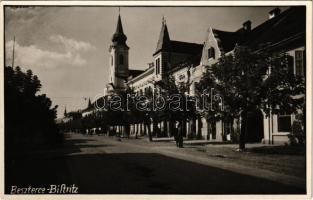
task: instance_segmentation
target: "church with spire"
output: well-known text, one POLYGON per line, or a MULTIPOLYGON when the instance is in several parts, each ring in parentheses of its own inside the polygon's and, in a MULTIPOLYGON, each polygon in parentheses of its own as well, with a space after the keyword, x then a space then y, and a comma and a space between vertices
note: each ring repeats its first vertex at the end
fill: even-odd
POLYGON ((129 49, 130 49, 126 43, 127 37, 124 32, 123 29, 121 17, 119 13, 115 32, 112 37, 111 44, 109 48, 110 59, 109 60, 109 82, 106 87, 106 94, 114 93, 114 91, 118 91, 125 90, 127 82, 130 77, 135 76, 144 71, 140 70, 133 70, 129 69, 129 49))
MULTIPOLYGON (((121 15, 119 13, 115 32, 112 37, 112 42, 109 48, 110 58, 109 69, 109 82, 106 87, 105 91, 105 95, 111 94, 116 91, 125 90, 127 85, 135 90, 138 94, 144 94, 147 90, 151 90, 155 87, 150 83, 153 82, 164 81, 169 73, 173 73, 178 70, 177 66, 181 63, 190 62, 196 66, 200 61, 203 45, 194 43, 171 40, 165 18, 163 16, 162 20, 161 29, 154 53, 152 55, 153 60, 149 64, 145 70, 138 70, 130 69, 129 64, 129 51, 130 49, 126 43, 127 37, 123 29, 121 15)), ((183 81, 182 75, 179 81, 183 81)))

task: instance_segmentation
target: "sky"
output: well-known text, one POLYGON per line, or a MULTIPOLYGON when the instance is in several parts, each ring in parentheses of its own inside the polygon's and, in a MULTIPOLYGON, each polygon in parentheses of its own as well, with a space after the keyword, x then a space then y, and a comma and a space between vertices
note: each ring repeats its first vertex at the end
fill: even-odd
MULTIPOLYGON (((15 35, 15 53, 14 66, 19 66, 25 71, 30 68, 39 78, 42 84, 41 94, 46 94, 51 99, 54 105, 58 105, 58 117, 62 117, 66 106, 67 112, 85 108, 90 97, 92 101, 96 95, 102 94, 109 77, 109 47, 111 43, 111 39, 116 27, 118 14, 118 7, 24 7, 20 8, 12 7, 5 7, 5 60, 7 66, 12 64, 12 55, 13 39, 15 35)), ((127 43, 130 48, 129 53, 129 63, 130 69, 146 69, 149 62, 153 62, 152 55, 155 50, 161 28, 162 17, 165 17, 171 39, 188 42, 203 43, 209 27, 226 31, 237 31, 245 21, 252 20, 252 28, 267 20, 269 11, 275 7, 121 7, 120 11, 124 32, 127 36, 127 43)))

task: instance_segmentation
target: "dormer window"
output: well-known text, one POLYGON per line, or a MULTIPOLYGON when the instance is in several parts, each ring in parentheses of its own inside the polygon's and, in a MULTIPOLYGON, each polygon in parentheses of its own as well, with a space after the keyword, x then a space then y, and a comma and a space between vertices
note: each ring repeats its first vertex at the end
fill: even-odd
POLYGON ((123 55, 119 55, 119 64, 122 65, 124 64, 124 59, 123 55))
POLYGON ((212 58, 215 59, 215 49, 212 47, 211 46, 208 50, 208 59, 212 58))

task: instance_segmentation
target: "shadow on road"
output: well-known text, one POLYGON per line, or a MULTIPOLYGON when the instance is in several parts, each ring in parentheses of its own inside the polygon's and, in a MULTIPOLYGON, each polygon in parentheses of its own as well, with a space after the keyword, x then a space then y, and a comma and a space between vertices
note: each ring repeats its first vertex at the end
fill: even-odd
POLYGON ((10 185, 27 186, 45 186, 51 184, 76 184, 79 188, 79 193, 88 194, 305 194, 305 189, 288 186, 268 180, 240 174, 183 160, 168 157, 160 154, 148 153, 115 153, 111 154, 101 154, 75 155, 59 157, 52 159, 47 159, 17 160, 10 170, 6 174, 6 193, 9 193, 10 185))

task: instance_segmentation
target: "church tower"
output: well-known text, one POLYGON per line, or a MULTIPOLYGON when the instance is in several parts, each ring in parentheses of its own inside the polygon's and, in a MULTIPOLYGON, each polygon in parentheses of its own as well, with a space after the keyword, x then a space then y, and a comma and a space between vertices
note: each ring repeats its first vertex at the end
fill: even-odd
POLYGON ((165 73, 170 67, 171 53, 171 42, 166 23, 166 22, 163 16, 162 22, 161 31, 159 35, 159 38, 157 43, 157 47, 154 54, 153 55, 155 62, 154 67, 155 65, 155 80, 157 81, 162 80, 165 73))
POLYGON ((110 73, 109 82, 113 90, 124 90, 126 87, 126 82, 129 75, 129 66, 128 57, 129 53, 128 52, 129 48, 126 43, 127 38, 123 31, 122 23, 120 14, 119 13, 118 18, 117 25, 115 33, 113 35, 112 39, 112 43, 109 49, 110 57, 110 64, 109 62, 110 69, 110 73))

